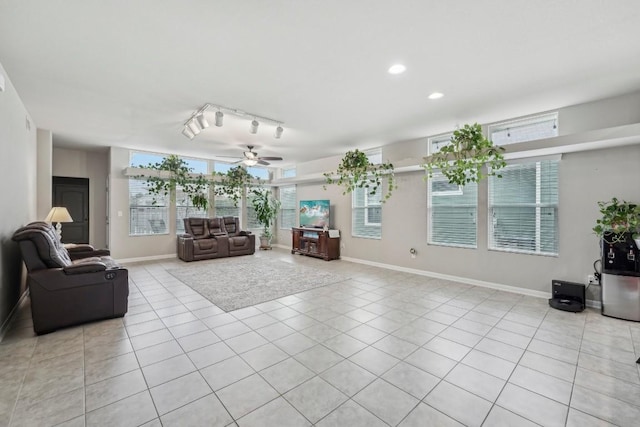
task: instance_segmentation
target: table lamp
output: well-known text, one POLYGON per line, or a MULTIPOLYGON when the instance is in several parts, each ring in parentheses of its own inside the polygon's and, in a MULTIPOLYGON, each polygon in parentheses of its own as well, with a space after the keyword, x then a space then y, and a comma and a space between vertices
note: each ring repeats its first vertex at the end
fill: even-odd
POLYGON ((56 230, 59 238, 61 241, 61 232, 62 234, 61 226, 62 228, 61 222, 74 222, 68 211, 66 207, 52 207, 52 208, 47 216, 44 221, 47 222, 52 222, 50 223, 56 222, 56 230))

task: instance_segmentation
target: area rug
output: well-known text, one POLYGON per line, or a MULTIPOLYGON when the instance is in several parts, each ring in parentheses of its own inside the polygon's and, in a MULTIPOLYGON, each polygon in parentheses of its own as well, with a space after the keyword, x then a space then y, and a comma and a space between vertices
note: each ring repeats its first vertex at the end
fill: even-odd
POLYGON ((275 259, 268 259, 246 256, 240 257, 224 258, 194 262, 179 268, 166 270, 172 275, 212 302, 226 312, 250 306, 300 292, 344 281, 347 277, 326 271, 327 264, 321 260, 322 268, 316 268, 275 259))

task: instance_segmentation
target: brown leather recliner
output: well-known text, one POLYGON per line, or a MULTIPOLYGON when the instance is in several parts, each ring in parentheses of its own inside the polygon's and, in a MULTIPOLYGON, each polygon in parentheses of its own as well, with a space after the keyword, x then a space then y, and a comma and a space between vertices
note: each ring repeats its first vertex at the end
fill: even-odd
POLYGON ((221 222, 215 222, 216 218, 212 219, 200 218, 184 218, 185 234, 179 235, 177 242, 177 250, 179 258, 186 261, 190 261, 225 257, 229 257, 229 243, 227 235, 222 226, 221 222), (211 224, 211 229, 208 225, 211 224))
POLYGON ((28 271, 27 284, 30 294, 32 315, 35 333, 42 334, 61 328, 91 321, 124 316, 128 309, 128 271, 117 264, 109 255, 108 250, 95 250, 89 245, 72 245, 69 251, 62 245, 52 225, 45 222, 33 222, 15 232, 12 239, 19 243, 22 255, 28 271))
POLYGON ((223 218, 224 227, 229 238, 229 256, 245 255, 254 254, 255 250, 255 235, 245 231, 240 230, 238 217, 233 217, 227 216, 223 218))

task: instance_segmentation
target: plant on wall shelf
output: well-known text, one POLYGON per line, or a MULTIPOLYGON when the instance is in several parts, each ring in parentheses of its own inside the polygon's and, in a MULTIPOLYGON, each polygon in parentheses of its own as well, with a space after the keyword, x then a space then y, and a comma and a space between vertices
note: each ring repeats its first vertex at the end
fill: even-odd
POLYGON ((431 178, 436 170, 446 177, 451 184, 462 185, 472 182, 478 182, 488 176, 502 177, 496 172, 507 165, 502 154, 504 147, 494 146, 492 142, 484 137, 481 126, 477 123, 472 125, 467 124, 453 133, 450 143, 442 147, 438 152, 426 157, 423 166, 431 178), (485 173, 483 168, 486 163, 488 169, 485 173))
POLYGON ((208 182, 205 176, 201 174, 193 175, 193 168, 188 167, 187 163, 177 155, 171 155, 164 158, 159 162, 138 167, 159 171, 160 172, 157 176, 146 175, 137 177, 146 179, 147 187, 149 194, 153 196, 152 204, 157 204, 156 197, 163 196, 169 196, 175 202, 176 188, 180 187, 182 191, 188 198, 193 206, 198 209, 207 210, 209 202, 207 195, 208 182))
POLYGON ((343 194, 351 193, 358 188, 363 188, 371 195, 375 194, 382 185, 383 178, 387 180, 387 190, 385 195, 381 198, 383 203, 391 197, 393 190, 397 188, 394 178, 394 166, 389 162, 378 164, 372 163, 364 152, 355 149, 346 153, 339 166, 336 172, 328 172, 323 174, 326 179, 325 184, 336 184, 343 187, 343 194))
POLYGON ((266 238, 263 242, 261 238, 261 248, 270 248, 270 240, 272 236, 271 228, 275 221, 280 205, 280 201, 275 198, 270 190, 262 188, 251 189, 252 199, 251 197, 251 202, 255 212, 256 218, 263 228, 263 233, 261 237, 266 238))
POLYGON ((610 201, 606 202, 599 201, 598 204, 602 217, 596 221, 596 225, 593 229, 594 233, 608 243, 612 244, 625 242, 630 234, 633 239, 637 239, 640 235, 640 206, 634 203, 630 203, 613 197, 610 201))
POLYGON ((257 179, 248 173, 246 169, 240 165, 238 165, 229 169, 226 173, 218 172, 214 172, 214 176, 219 176, 220 179, 214 190, 216 196, 225 196, 232 200, 235 207, 238 207, 238 203, 242 198, 245 188, 252 185, 252 181, 257 179))

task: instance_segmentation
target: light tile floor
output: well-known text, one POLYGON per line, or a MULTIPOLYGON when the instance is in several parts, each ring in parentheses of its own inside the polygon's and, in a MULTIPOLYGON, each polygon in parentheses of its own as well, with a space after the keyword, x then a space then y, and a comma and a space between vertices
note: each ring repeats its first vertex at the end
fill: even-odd
POLYGON ((577 315, 549 309, 546 300, 340 261, 324 262, 277 250, 255 254, 256 261, 270 256, 328 269, 345 276, 346 281, 226 313, 166 272, 180 260, 130 265, 129 313, 124 317, 66 329, 36 338, 32 333, 29 307, 25 306, 0 346, 0 425, 23 426, 358 426, 571 426, 640 426, 640 371, 635 362, 640 355, 640 324, 608 318, 591 309, 577 315))

